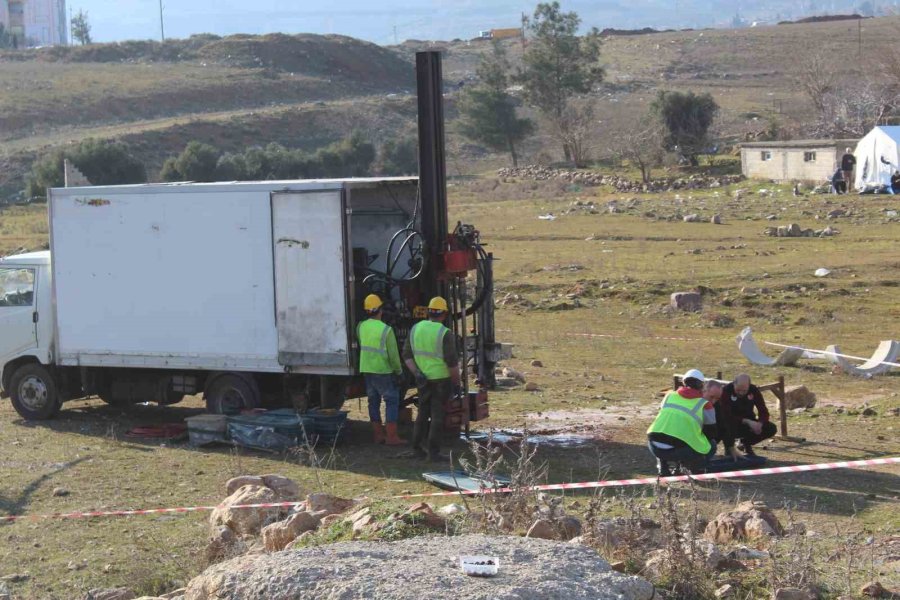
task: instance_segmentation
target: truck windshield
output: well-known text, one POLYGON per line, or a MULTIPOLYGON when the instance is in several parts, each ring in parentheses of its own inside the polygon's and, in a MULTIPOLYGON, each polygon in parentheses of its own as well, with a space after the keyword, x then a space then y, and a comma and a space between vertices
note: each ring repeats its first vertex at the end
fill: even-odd
POLYGON ((15 307, 32 306, 34 298, 34 271, 30 269, 0 269, 0 308, 5 307, 15 307))

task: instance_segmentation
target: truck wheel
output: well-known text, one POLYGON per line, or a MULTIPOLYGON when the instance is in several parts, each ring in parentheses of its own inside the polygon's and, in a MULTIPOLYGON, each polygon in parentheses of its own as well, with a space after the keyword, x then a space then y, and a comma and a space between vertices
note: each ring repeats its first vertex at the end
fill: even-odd
POLYGON ((207 387, 204 394, 208 412, 214 414, 222 414, 231 415, 240 413, 240 411, 259 407, 260 399, 258 390, 252 381, 235 374, 224 374, 214 379, 207 387))
POLYGON ((59 411, 62 403, 59 396, 55 380, 46 367, 36 363, 31 363, 19 367, 14 373, 10 381, 10 394, 13 407, 25 420, 45 420, 53 418, 59 411))

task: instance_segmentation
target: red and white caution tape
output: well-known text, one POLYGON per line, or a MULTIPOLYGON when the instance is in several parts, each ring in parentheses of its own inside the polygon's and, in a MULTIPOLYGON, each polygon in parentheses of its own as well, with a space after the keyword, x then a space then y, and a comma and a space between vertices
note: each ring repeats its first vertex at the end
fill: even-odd
MULTIPOLYGON (((660 482, 672 482, 694 480, 710 480, 790 473, 820 471, 844 468, 856 469, 871 466, 879 465, 900 464, 900 457, 861 460, 756 469, 748 469, 728 472, 675 476, 660 478, 643 478, 543 485, 517 489, 517 491, 545 491, 650 485, 660 482)), ((509 493, 516 490, 512 488, 486 488, 482 490, 443 492, 395 496, 398 499, 468 495, 500 493, 509 493)))
MULTIPOLYGON (((670 482, 694 480, 708 480, 790 473, 820 471, 844 468, 857 469, 871 466, 900 464, 900 457, 874 459, 743 470, 736 471, 661 478, 643 478, 543 485, 523 489, 531 491, 543 491, 650 485, 660 482, 670 482)), ((196 506, 189 507, 110 511, 95 511, 33 515, 0 516, 0 523, 29 520, 34 521, 58 519, 72 519, 120 517, 161 514, 182 514, 200 512, 211 512, 219 506, 196 506)), ((394 496, 393 499, 402 499, 432 497, 442 497, 488 493, 507 493, 515 491, 511 488, 500 488, 468 491, 442 492, 394 496)), ((230 510, 247 509, 290 508, 303 504, 303 502, 280 502, 228 506, 230 510)))
MULTIPOLYGON (((640 339, 649 340, 686 341, 684 342, 710 342, 711 340, 698 339, 694 338, 671 337, 657 336, 639 336, 640 339)), ((609 334, 579 333, 566 333, 565 336, 572 337, 604 338, 611 339, 625 339, 626 336, 609 334)), ((634 336, 630 336, 630 339, 634 339, 634 336)))

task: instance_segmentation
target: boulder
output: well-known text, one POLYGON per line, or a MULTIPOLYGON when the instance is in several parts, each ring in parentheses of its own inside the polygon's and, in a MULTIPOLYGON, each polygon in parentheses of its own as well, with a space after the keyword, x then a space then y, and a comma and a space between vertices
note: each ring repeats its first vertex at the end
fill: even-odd
POLYGON ((320 523, 320 527, 329 527, 335 523, 340 521, 343 519, 343 515, 339 514, 332 514, 321 517, 320 523))
POLYGON ((863 596, 874 598, 890 597, 885 589, 880 582, 874 581, 863 586, 860 591, 860 595, 863 596))
POLYGON ((532 392, 540 391, 538 390, 540 389, 538 384, 534 382, 528 382, 525 386, 525 391, 532 392))
POLYGON ((307 496, 307 511, 317 513, 325 510, 327 514, 340 514, 346 512, 355 505, 353 500, 341 498, 325 493, 314 493, 307 496))
POLYGON ((180 588, 167 593, 160 596, 163 600, 177 600, 183 598, 187 588, 180 588))
POLYGON ((735 510, 719 514, 705 529, 704 536, 707 540, 717 543, 728 543, 736 540, 747 539, 759 539, 774 535, 784 535, 784 529, 774 514, 763 502, 742 502, 735 510))
POLYGON ((804 385, 798 385, 786 388, 785 393, 785 410, 791 410, 799 408, 811 408, 815 407, 817 400, 816 394, 812 392, 804 385))
POLYGON ((277 495, 273 490, 263 486, 248 485, 240 488, 222 502, 212 513, 210 517, 211 526, 215 528, 226 526, 240 536, 257 535, 264 526, 279 519, 285 510, 278 508, 233 509, 232 506, 272 503, 280 501, 277 495))
POLYGON ((230 496, 243 486, 248 485, 260 487, 266 487, 263 478, 260 476, 251 476, 245 475, 232 478, 226 482, 226 496, 230 496))
POLYGON ((582 535, 583 527, 581 521, 576 517, 566 515, 557 522, 560 539, 567 541, 580 537, 582 535))
POLYGON ((527 538, 535 538, 549 540, 559 540, 559 533, 554 525, 550 521, 543 519, 537 519, 529 529, 526 535, 527 538))
POLYGON ((533 367, 540 368, 544 366, 542 362, 539 360, 534 360, 531 362, 531 366, 533 367))
POLYGON ((301 534, 287 545, 283 550, 297 550, 303 548, 305 544, 305 540, 311 536, 315 535, 315 531, 306 531, 301 534))
POLYGON ((272 554, 248 555, 211 567, 189 583, 184 600, 309 600, 323 598, 389 598, 393 600, 415 600, 447 598, 554 598, 604 600, 649 600, 656 595, 653 585, 645 579, 615 572, 593 549, 579 545, 510 536, 462 535, 458 536, 421 536, 393 542, 351 541, 272 554), (449 556, 484 555, 499 557, 502 576, 495 578, 468 577, 449 561, 449 556))
POLYGON ((307 512, 301 512, 291 515, 288 519, 271 524, 262 529, 262 538, 266 550, 270 552, 276 552, 282 550, 291 542, 303 533, 317 529, 321 523, 318 518, 307 512))
POLYGON ((83 600, 134 600, 136 595, 126 588, 110 588, 108 589, 93 589, 87 592, 83 600))
POLYGON ((275 474, 262 475, 265 487, 273 490, 282 501, 292 501, 299 500, 302 495, 299 485, 294 481, 281 475, 275 474))
POLYGON ((526 381, 525 376, 521 373, 509 367, 504 367, 502 370, 502 376, 504 377, 511 378, 521 383, 525 383, 526 381))
POLYGON ((793 223, 788 226, 789 233, 788 237, 801 237, 803 231, 800 225, 796 223, 793 223))
POLYGON ((695 312, 702 309, 702 295, 696 292, 675 292, 670 297, 670 304, 673 309, 691 312, 695 312))
POLYGON ((710 222, 713 224, 719 225, 723 224, 723 220, 721 216, 721 215, 716 214, 711 217, 710 222))
POLYGON ((683 217, 683 221, 687 223, 693 223, 700 222, 701 220, 698 214, 690 214, 683 217))
POLYGON ((246 551, 246 546, 229 527, 221 526, 210 536, 205 552, 207 564, 212 564, 216 562, 242 554, 246 551))
POLYGON ((779 588, 774 593, 772 597, 773 600, 817 600, 817 595, 808 590, 797 588, 779 588))
POLYGON ((403 521, 409 524, 422 525, 434 529, 442 531, 446 529, 446 518, 434 513, 432 507, 426 503, 422 502, 411 506, 400 517, 403 521))

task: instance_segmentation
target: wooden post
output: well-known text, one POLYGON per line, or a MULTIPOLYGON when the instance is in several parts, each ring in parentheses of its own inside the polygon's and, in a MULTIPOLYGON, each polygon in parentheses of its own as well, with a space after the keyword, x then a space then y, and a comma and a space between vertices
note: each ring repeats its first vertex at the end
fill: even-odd
POLYGON ((779 375, 778 380, 778 387, 774 391, 779 400, 780 423, 781 427, 780 435, 783 439, 788 437, 787 424, 787 413, 785 397, 785 379, 783 375, 779 375))

